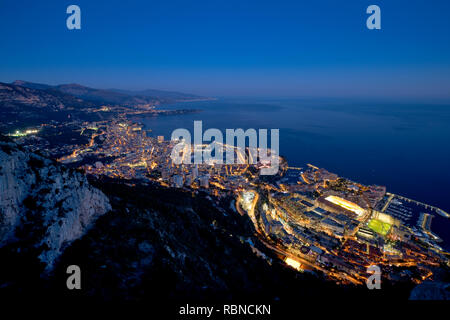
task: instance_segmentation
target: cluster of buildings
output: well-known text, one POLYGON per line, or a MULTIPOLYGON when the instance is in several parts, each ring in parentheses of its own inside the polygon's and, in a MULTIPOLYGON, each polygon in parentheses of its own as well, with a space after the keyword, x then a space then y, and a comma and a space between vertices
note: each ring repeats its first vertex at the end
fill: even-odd
MULTIPOLYGON (((175 142, 165 140, 163 136, 153 137, 140 125, 119 117, 119 119, 101 122, 80 124, 79 135, 88 143, 68 144, 54 151, 60 162, 81 167, 89 174, 124 179, 150 181, 168 187, 181 188, 191 191, 202 190, 215 197, 234 196, 237 212, 249 215, 261 240, 288 264, 298 270, 320 271, 337 282, 362 284, 367 277, 367 267, 373 264, 379 265, 390 280, 402 280, 406 277, 413 281, 420 282, 433 276, 432 268, 448 262, 448 256, 438 244, 441 239, 431 231, 433 213, 448 217, 447 213, 439 209, 388 193, 383 186, 366 186, 341 177, 324 169, 310 165, 305 169, 282 165, 279 174, 261 180, 258 165, 240 164, 229 165, 213 163, 191 164, 175 164, 171 157, 175 142)), ((191 149, 190 156, 194 154, 194 146, 188 145, 191 149)), ((236 150, 242 156, 246 153, 236 150)))
MULTIPOLYGON (((292 259, 296 260, 295 269, 314 270, 323 272, 330 278, 337 282, 363 284, 370 275, 366 269, 372 264, 380 267, 385 277, 393 281, 412 281, 419 283, 433 276, 433 269, 444 263, 448 264, 448 255, 437 243, 440 239, 430 231, 430 214, 421 214, 417 224, 406 223, 411 219, 412 205, 416 205, 412 199, 407 206, 404 199, 401 203, 397 197, 386 192, 386 188, 381 186, 367 186, 342 178, 323 169, 308 164, 308 169, 296 168, 288 168, 282 178, 278 180, 278 190, 270 189, 268 193, 254 187, 251 192, 258 193, 261 202, 252 209, 252 220, 261 237, 273 246, 274 250, 283 257, 291 259, 288 265, 293 266, 292 259)), ((246 209, 245 198, 241 197, 240 207, 246 209)), ((430 210, 434 207, 424 207, 423 210, 430 210)))
MULTIPOLYGON (((114 178, 149 181, 155 182, 165 186, 190 189, 204 189, 217 196, 228 195, 237 190, 244 190, 249 184, 248 176, 252 173, 245 174, 248 168, 248 164, 240 164, 232 165, 209 163, 193 164, 175 164, 171 157, 175 142, 164 140, 164 136, 151 137, 140 125, 124 119, 119 120, 84 124, 80 133, 89 136, 89 143, 77 147, 58 159, 61 163, 70 164, 81 164, 86 173, 98 176, 102 175, 114 178)), ((194 146, 188 146, 192 149, 190 153, 193 158, 194 146)))

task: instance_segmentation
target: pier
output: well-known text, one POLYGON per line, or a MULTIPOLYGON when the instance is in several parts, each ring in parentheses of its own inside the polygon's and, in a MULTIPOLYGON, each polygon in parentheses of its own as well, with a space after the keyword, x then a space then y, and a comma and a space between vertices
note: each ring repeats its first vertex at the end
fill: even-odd
MULTIPOLYGON (((450 218, 450 214, 441 209, 434 206, 429 205, 419 201, 404 197, 399 195, 393 194, 387 192, 386 194, 389 196, 389 200, 392 200, 393 197, 395 197, 401 200, 416 204, 417 205, 425 207, 427 210, 434 211, 440 215, 447 218, 450 218)), ((385 210, 387 206, 387 205, 382 209, 385 210)), ((387 202, 387 203, 388 204, 390 201, 387 202)))

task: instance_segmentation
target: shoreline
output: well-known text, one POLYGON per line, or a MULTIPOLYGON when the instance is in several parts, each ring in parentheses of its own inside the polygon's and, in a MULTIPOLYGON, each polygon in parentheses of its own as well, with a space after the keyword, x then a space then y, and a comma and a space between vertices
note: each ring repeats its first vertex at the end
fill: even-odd
POLYGON ((191 99, 183 100, 177 100, 173 102, 167 103, 161 103, 157 106, 158 108, 161 107, 169 105, 172 105, 180 103, 200 102, 213 101, 217 101, 220 99, 218 98, 212 97, 208 97, 206 98, 191 99))

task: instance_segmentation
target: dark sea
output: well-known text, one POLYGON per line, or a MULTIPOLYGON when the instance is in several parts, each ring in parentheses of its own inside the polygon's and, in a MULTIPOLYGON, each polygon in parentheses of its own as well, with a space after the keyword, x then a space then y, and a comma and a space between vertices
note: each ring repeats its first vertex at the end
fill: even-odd
MULTIPOLYGON (((450 213, 450 105, 436 104, 419 104, 337 99, 274 99, 224 98, 215 101, 187 102, 162 106, 158 109, 202 109, 200 113, 138 119, 152 130, 152 136, 163 135, 169 140, 173 130, 179 128, 187 128, 193 136, 193 120, 203 120, 203 132, 209 128, 228 129, 242 128, 269 129, 273 128, 280 129, 280 154, 288 159, 289 165, 303 167, 308 163, 324 168, 339 175, 364 184, 384 185, 391 192, 439 207, 450 213)), ((439 216, 432 221, 431 229, 446 241, 442 246, 450 250, 450 220, 439 216)))

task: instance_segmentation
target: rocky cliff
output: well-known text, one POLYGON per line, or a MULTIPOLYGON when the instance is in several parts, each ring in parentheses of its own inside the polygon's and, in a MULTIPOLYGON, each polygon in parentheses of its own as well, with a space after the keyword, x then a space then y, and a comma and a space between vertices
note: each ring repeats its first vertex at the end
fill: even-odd
POLYGON ((47 269, 51 269, 55 261, 65 248, 74 240, 82 236, 97 218, 111 209, 108 198, 100 191, 90 185, 83 174, 59 165, 50 160, 35 154, 27 152, 5 138, 0 137, 0 247, 13 243, 21 243, 22 250, 32 250, 45 265, 47 269))

